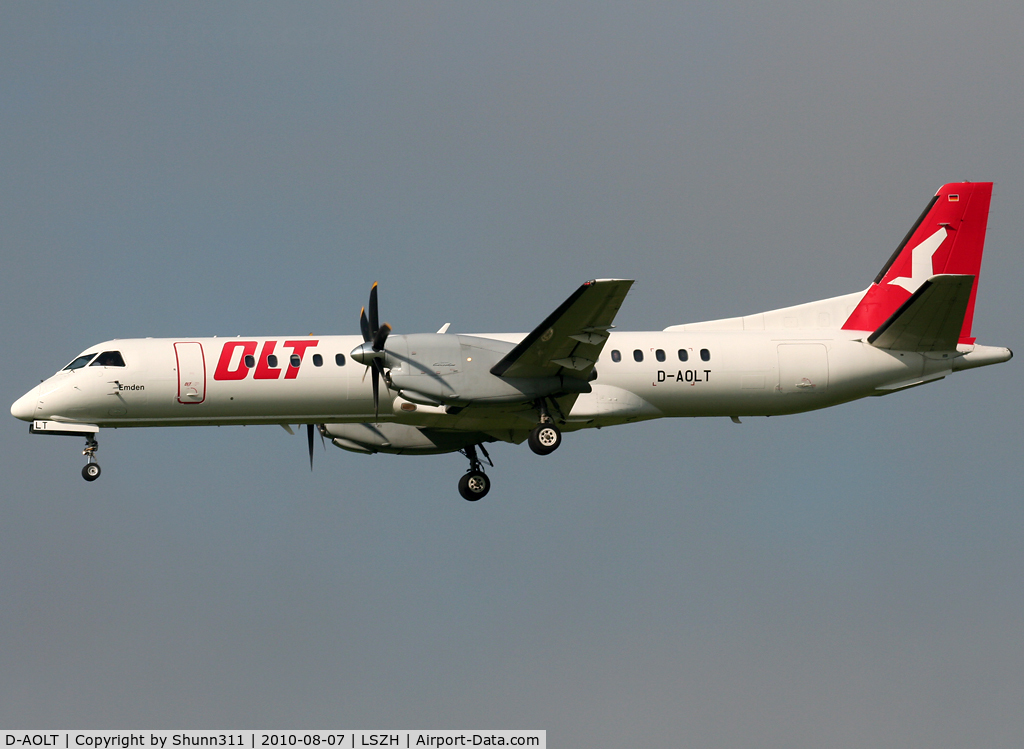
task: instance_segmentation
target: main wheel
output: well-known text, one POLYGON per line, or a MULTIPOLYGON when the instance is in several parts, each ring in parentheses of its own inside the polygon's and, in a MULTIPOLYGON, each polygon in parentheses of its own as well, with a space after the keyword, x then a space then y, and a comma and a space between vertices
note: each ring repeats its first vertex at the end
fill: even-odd
POLYGON ((460 495, 468 501, 477 501, 486 495, 489 491, 491 484, 485 473, 479 471, 470 471, 461 478, 458 485, 460 495))
POLYGON ((95 480, 101 475, 101 469, 98 463, 87 463, 82 470, 82 475, 85 480, 90 482, 95 480))
POLYGON ((559 447, 561 440, 561 434, 559 429, 553 424, 545 423, 537 426, 530 434, 528 439, 528 443, 532 451, 539 455, 548 455, 559 447))

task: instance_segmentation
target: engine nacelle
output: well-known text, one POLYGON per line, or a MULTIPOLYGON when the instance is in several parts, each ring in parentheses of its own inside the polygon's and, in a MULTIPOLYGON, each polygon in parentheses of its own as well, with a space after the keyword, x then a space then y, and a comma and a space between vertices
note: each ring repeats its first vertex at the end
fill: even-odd
POLYGON ((416 454, 437 454, 457 451, 468 446, 494 439, 482 433, 450 432, 392 423, 362 424, 324 424, 324 434, 338 447, 349 451, 365 453, 416 454))

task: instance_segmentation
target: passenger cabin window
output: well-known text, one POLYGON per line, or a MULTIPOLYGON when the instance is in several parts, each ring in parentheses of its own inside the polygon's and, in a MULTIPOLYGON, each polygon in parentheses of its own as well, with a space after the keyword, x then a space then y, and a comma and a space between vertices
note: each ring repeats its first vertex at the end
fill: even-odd
POLYGON ((344 354, 338 353, 340 354, 336 354, 335 359, 336 365, 340 367, 345 365, 345 358, 344 354))
POLYGON ((666 356, 665 351, 661 349, 657 349, 655 353, 656 353, 656 358, 658 362, 663 362, 666 360, 666 356))
POLYGON ((273 354, 269 354, 267 357, 267 366, 270 368, 277 368, 278 362, 277 356, 273 354))
POLYGON ((244 360, 245 366, 251 369, 251 368, 255 367, 255 357, 252 355, 245 355, 244 360))
POLYGON ((290 366, 295 368, 299 367, 301 363, 301 359, 298 355, 293 353, 289 358, 290 366))
POLYGON ((685 349, 678 349, 678 357, 679 361, 684 362, 688 361, 688 351, 685 349))
POLYGON ((700 354, 701 360, 706 362, 710 361, 711 355, 709 349, 701 349, 700 354))
POLYGON ((66 366, 63 370, 74 370, 86 366, 91 359, 95 356, 95 352, 78 357, 66 366))
MULTIPOLYGON (((611 350, 611 357, 612 361, 617 363, 621 361, 621 355, 620 351, 616 350, 611 350)), ((69 369, 71 366, 69 364, 69 369)))
POLYGON ((637 349, 633 353, 633 357, 636 362, 642 362, 644 358, 643 350, 637 349))
POLYGON ((126 367, 120 351, 108 351, 100 353, 90 365, 91 366, 126 367))
POLYGON ((321 367, 323 364, 323 357, 319 354, 314 354, 312 358, 313 363, 315 367, 321 367))

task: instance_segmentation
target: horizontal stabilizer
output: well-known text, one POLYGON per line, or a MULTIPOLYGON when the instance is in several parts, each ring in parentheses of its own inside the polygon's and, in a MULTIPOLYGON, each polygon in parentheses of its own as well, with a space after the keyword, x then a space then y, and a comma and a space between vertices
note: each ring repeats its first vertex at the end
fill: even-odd
POLYGON ((944 275, 930 276, 867 340, 870 344, 883 349, 922 352, 956 350, 976 277, 972 275, 944 275))

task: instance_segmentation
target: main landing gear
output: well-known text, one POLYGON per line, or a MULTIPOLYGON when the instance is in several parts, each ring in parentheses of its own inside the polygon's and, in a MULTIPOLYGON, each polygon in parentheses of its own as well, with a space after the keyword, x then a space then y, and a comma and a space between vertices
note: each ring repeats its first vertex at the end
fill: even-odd
POLYGON ((91 482, 96 480, 101 475, 101 469, 99 465, 96 461, 95 454, 98 449, 98 444, 97 440, 91 437, 87 437, 86 444, 83 454, 87 458, 87 462, 82 471, 82 475, 85 480, 91 482))
POLYGON ((491 482, 483 470, 483 465, 477 454, 477 446, 489 464, 493 467, 493 463, 484 447, 480 445, 470 445, 459 451, 469 459, 470 467, 458 482, 459 494, 468 501, 476 501, 484 497, 489 491, 491 487, 491 482))
POLYGON ((541 455, 547 455, 555 451, 561 443, 561 432, 555 424, 542 400, 537 405, 540 417, 540 422, 531 432, 528 439, 529 448, 536 454, 541 455))
POLYGON ((528 440, 529 447, 535 453, 539 455, 545 455, 549 454, 558 448, 561 442, 561 433, 557 426, 552 423, 541 423, 531 431, 528 440))

